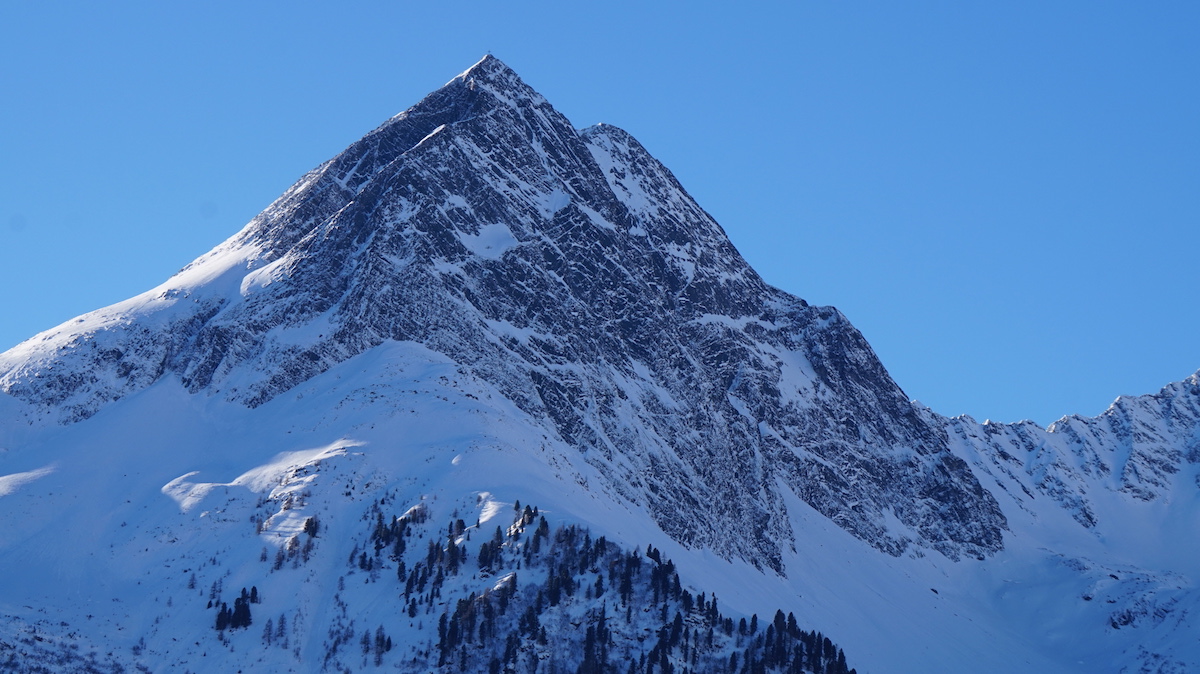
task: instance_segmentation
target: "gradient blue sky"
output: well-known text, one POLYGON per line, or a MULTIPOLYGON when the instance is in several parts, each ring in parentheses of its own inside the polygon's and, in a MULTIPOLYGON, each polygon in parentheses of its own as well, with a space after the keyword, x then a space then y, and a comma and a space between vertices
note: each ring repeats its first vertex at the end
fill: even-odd
POLYGON ((0 3, 0 350, 72 317, 148 289, 230 235, 305 172, 492 51, 580 127, 603 121, 627 129, 670 167, 767 281, 816 303, 836 305, 860 328, 905 392, 945 414, 1047 423, 1066 413, 1099 414, 1117 395, 1149 393, 1200 368, 1200 267, 1200 2, 903 2, 651 3, 342 2, 74 3, 0 3))

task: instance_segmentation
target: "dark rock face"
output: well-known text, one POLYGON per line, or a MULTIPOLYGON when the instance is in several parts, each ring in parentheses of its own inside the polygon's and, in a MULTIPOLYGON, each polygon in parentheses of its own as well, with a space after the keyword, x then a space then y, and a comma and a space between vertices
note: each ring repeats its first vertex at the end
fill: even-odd
POLYGON ((167 375, 179 376, 189 390, 259 405, 336 364, 391 339, 421 342, 496 386, 530 416, 587 456, 622 497, 649 510, 665 532, 682 542, 781 571, 781 547, 795 541, 782 492, 789 489, 822 514, 881 550, 898 555, 916 545, 950 556, 984 556, 1000 549, 1006 522, 995 501, 950 449, 943 421, 912 406, 860 335, 836 309, 814 306, 766 285, 668 171, 627 133, 605 124, 579 131, 498 60, 489 57, 310 173, 239 233, 136 306, 119 305, 83 328, 44 335, 31 356, 17 348, 0 360, 0 387, 13 396, 58 410, 64 420, 78 419, 167 375))

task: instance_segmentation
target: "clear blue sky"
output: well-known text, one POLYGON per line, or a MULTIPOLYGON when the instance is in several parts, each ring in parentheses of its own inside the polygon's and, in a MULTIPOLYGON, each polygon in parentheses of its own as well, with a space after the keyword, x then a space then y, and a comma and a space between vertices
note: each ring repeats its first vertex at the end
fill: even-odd
POLYGON ((818 304, 836 305, 861 329, 905 392, 945 414, 1048 423, 1066 413, 1099 414, 1116 395, 1149 393, 1200 368, 1200 2, 781 2, 775 3, 353 2, 72 3, 0 3, 0 350, 69 318, 150 288, 237 230, 302 174, 492 51, 581 127, 602 121, 626 128, 667 164, 769 282, 818 304))

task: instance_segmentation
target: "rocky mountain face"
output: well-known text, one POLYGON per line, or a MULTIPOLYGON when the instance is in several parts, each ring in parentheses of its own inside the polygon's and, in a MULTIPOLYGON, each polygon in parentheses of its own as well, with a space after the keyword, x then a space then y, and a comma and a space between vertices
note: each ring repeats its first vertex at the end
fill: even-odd
POLYGON ((150 292, 67 322, 0 355, 0 506, 14 525, 0 536, 0 560, 22 581, 0 595, 0 658, 51 657, 99 643, 128 641, 129 659, 110 653, 113 671, 130 662, 218 671, 252 651, 262 666, 315 672, 388 666, 403 671, 535 671, 549 657, 556 668, 609 672, 599 650, 639 671, 718 671, 734 656, 772 671, 840 671, 861 652, 873 670, 1086 671, 1118 661, 1130 671, 1188 672, 1200 653, 1175 639, 1200 607, 1189 550, 1173 542, 1194 539, 1200 452, 1200 384, 1195 376, 1149 397, 1123 398, 1097 419, 1065 418, 1049 428, 945 418, 908 400, 858 331, 835 308, 814 306, 764 283, 670 173, 627 133, 605 123, 579 131, 498 59, 488 57, 308 174, 237 234, 150 292), (224 589, 261 588, 274 622, 251 640, 240 628, 267 609, 224 589), (555 525, 502 517, 501 505, 536 497, 555 525), (773 632, 734 629, 733 614, 778 610, 773 632), (558 661, 535 620, 551 621, 577 658, 558 661), (567 584, 584 595, 552 611, 545 598, 567 584), (675 551, 676 568, 639 551, 648 543, 675 551), (539 617, 497 618, 502 602, 539 617), (930 628, 955 645, 929 654, 930 628), (79 503, 104 514, 99 523, 78 518, 79 503), (848 655, 812 630, 820 620, 848 655), (716 609, 717 585, 731 608, 728 617, 716 609), (399 546, 397 530, 421 534, 399 546), (466 652, 473 637, 487 657, 466 652))
POLYGON ((256 407, 337 364, 389 340, 418 342, 470 369, 588 458, 622 497, 649 508, 661 528, 679 541, 781 571, 781 546, 794 545, 779 490, 786 488, 849 531, 892 555, 917 545, 957 558, 985 556, 1001 548, 1005 517, 962 460, 949 451, 944 430, 920 417, 856 330, 833 308, 812 306, 765 284, 672 175, 626 132, 606 124, 579 131, 498 59, 489 57, 309 174, 237 235, 138 303, 84 319, 85 330, 67 325, 4 360, 0 386, 9 394, 79 420, 167 375, 178 376, 187 388, 256 407))
MULTIPOLYGON (((1068 416, 1044 429, 1030 422, 1015 424, 979 423, 966 416, 944 421, 953 443, 980 456, 979 466, 1002 484, 1025 485, 1053 499, 1082 526, 1091 529, 1098 527, 1097 500, 1110 500, 1113 494, 1148 503, 1185 497, 1189 487, 1200 486, 1191 474, 1200 460, 1200 373, 1151 395, 1119 398, 1099 417, 1068 416)), ((1022 501, 1034 498, 1032 492, 1017 496, 1022 501)))

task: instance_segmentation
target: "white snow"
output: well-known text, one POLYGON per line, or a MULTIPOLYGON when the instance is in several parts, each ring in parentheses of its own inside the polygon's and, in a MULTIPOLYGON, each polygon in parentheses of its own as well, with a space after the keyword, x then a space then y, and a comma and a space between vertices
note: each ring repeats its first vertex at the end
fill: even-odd
POLYGON ((414 147, 418 147, 424 143, 431 138, 442 132, 446 127, 445 123, 437 127, 432 131, 420 140, 414 147))
MULTIPOLYGON (((480 523, 493 521, 516 501, 538 505, 553 523, 588 523, 594 535, 642 550, 650 542, 679 565, 685 584, 717 594, 726 610, 765 617, 779 607, 838 642, 861 673, 910 671, 912 662, 934 671, 1091 672, 1131 660, 1131 650, 1169 638, 1170 630, 1107 626, 1112 611, 1145 605, 1174 622, 1200 608, 1194 579, 1200 574, 1196 524, 1195 468, 1179 474, 1175 502, 1133 503, 1120 493, 1094 501, 1103 529, 1089 532, 1047 496, 1027 497, 1018 486, 1024 472, 985 472, 1013 528, 1005 550, 990 560, 953 562, 936 554, 891 558, 852 536, 780 487, 797 535, 794 551, 785 551, 785 577, 679 545, 657 528, 646 509, 604 489, 605 479, 579 451, 554 439, 497 391, 466 374, 446 358, 415 344, 391 342, 362 354, 256 409, 186 392, 170 377, 81 423, 41 433, 9 433, 0 460, 4 528, 0 534, 1 606, 13 619, 34 623, 46 615, 30 607, 54 607, 53 618, 120 650, 145 637, 147 662, 161 670, 184 658, 200 673, 250 665, 283 670, 297 662, 290 651, 260 649, 258 630, 231 633, 233 651, 217 642, 206 605, 209 586, 220 580, 229 593, 254 584, 265 595, 261 616, 287 615, 302 662, 320 662, 322 637, 339 614, 325 590, 345 569, 350 533, 361 530, 369 506, 384 497, 397 515, 423 503, 445 516, 467 495, 480 523), (307 565, 273 571, 270 561, 311 516, 327 531, 307 565), (36 459, 55 456, 54 471, 36 459), (198 589, 185 588, 194 573, 198 589)), ((354 576, 342 597, 358 611, 360 625, 393 624, 395 607, 354 576)), ((674 404, 667 391, 646 388, 650 371, 637 363, 625 388, 631 416, 641 396, 657 395, 668 408, 674 404)), ((807 365, 778 354, 787 386, 808 386, 807 365)), ((752 322, 705 317, 701 320, 741 330, 752 322)), ((492 330, 527 338, 526 331, 496 322, 492 330)), ((1175 645, 1176 655, 1196 657, 1196 647, 1175 645)), ((956 451, 972 462, 984 460, 957 443, 956 451)))
POLYGON ((0 476, 0 497, 6 496, 12 493, 21 487, 53 472, 54 470, 53 466, 48 466, 43 468, 2 476, 0 476))
POLYGON ((501 223, 480 226, 478 234, 458 233, 459 239, 465 247, 475 255, 487 259, 497 260, 501 258, 505 252, 519 245, 519 241, 505 224, 501 223))

